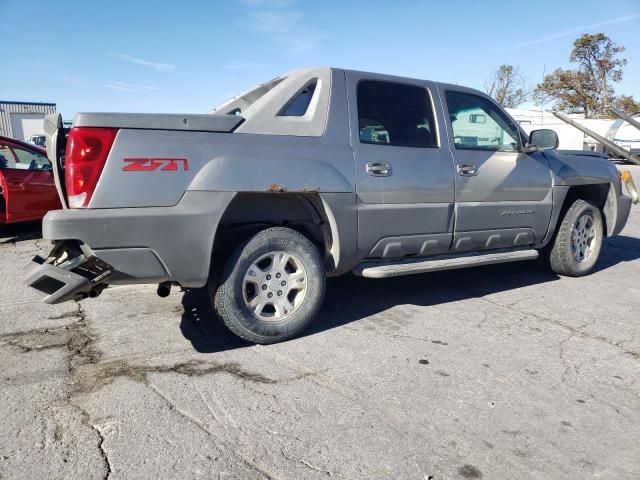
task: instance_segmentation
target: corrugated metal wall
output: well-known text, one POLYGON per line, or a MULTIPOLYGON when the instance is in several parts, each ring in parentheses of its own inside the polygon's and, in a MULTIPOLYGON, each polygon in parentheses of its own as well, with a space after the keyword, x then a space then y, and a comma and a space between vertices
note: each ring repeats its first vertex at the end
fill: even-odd
POLYGON ((36 103, 0 101, 0 136, 14 138, 11 121, 11 114, 42 114, 43 117, 48 114, 52 113, 56 113, 56 104, 50 103, 36 103))

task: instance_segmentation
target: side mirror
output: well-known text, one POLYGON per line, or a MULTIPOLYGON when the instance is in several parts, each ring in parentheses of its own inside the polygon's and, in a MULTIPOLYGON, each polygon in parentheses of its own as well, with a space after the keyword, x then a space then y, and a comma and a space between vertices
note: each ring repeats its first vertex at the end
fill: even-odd
POLYGON ((541 129, 537 130, 533 130, 530 134, 529 139, 529 145, 537 147, 540 150, 547 150, 556 149, 559 144, 559 139, 557 134, 554 130, 548 129, 541 129))

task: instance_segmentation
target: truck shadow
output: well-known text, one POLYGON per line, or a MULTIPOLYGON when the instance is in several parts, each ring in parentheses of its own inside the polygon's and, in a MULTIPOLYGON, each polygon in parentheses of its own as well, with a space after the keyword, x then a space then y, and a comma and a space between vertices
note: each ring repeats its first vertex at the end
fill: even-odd
MULTIPOLYGON (((328 279, 324 304, 318 316, 309 328, 300 337, 312 335, 335 328, 378 314, 398 305, 433 306, 468 299, 481 297, 495 293, 555 281, 560 278, 539 261, 523 262, 406 276, 377 280, 348 275, 328 279)), ((192 344, 194 349, 201 353, 209 353, 251 346, 232 334, 210 311, 206 289, 193 289, 185 292, 182 301, 184 311, 180 327, 183 334, 192 344)), ((595 272, 604 270, 622 262, 628 262, 640 258, 640 239, 629 237, 617 237, 607 240, 595 272)))
POLYGON ((594 269, 594 273, 604 270, 620 263, 632 261, 640 258, 640 238, 631 237, 629 236, 619 235, 611 238, 606 238, 603 247, 599 260, 594 269))
POLYGON ((251 345, 230 332, 211 310, 207 288, 185 290, 182 300, 184 311, 181 318, 180 329, 184 337, 189 340, 196 351, 202 353, 210 353, 245 347, 251 345))
POLYGON ((7 225, 0 225, 0 244, 7 244, 30 240, 34 240, 42 238, 42 222, 38 221, 30 222, 7 225))

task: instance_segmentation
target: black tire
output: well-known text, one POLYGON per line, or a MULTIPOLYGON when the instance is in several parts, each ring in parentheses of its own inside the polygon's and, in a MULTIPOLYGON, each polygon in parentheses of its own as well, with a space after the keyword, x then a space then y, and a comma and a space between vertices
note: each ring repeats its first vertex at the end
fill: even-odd
POLYGON ((566 276, 578 277, 588 274, 592 271, 598 259, 602 246, 604 235, 602 216, 601 212, 596 206, 585 200, 577 199, 571 205, 564 215, 548 254, 549 267, 556 273, 566 276), (580 220, 585 215, 591 219, 595 234, 592 241, 583 239, 582 242, 587 241, 590 247, 590 253, 579 261, 580 254, 574 254, 574 247, 572 233, 580 220))
MULTIPOLYGON (((281 227, 272 227, 260 231, 237 248, 227 261, 215 288, 210 288, 212 305, 223 322, 234 334, 252 343, 265 344, 280 342, 294 337, 307 328, 318 312, 324 299, 326 277, 322 258, 316 246, 300 233, 292 229, 281 227), (285 314, 287 307, 275 307, 275 300, 283 301, 284 297, 277 298, 280 279, 275 279, 276 271, 282 271, 283 277, 292 266, 301 269, 306 278, 304 294, 292 310, 285 314), (265 263, 273 252, 283 252, 291 256, 292 260, 281 268, 275 266, 275 256, 272 261, 273 275, 269 282, 263 276, 256 286, 245 283, 245 275, 261 258, 266 257, 265 263), (257 315, 249 308, 248 290, 255 290, 250 292, 254 298, 271 293, 273 300, 261 299, 267 302, 272 301, 273 318, 263 318, 271 313, 268 303, 257 315), (268 284, 268 288, 261 288, 268 284)), ((290 286, 294 300, 301 293, 290 286)), ((260 269, 259 276, 267 274, 260 269)), ((215 283, 215 274, 211 280, 215 283)))

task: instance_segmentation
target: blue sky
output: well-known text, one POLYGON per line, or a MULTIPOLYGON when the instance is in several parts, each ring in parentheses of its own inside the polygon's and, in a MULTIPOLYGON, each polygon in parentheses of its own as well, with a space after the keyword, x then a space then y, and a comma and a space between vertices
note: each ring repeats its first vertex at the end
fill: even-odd
POLYGON ((624 80, 616 87, 618 92, 640 97, 640 0, 600 1, 428 1, 240 0, 214 1, 90 1, 34 2, 26 0, 0 0, 0 56, 3 66, 0 78, 0 100, 55 102, 66 119, 78 111, 204 112, 238 92, 298 67, 328 65, 451 82, 482 89, 485 78, 501 63, 519 65, 532 84, 541 80, 544 71, 567 66, 573 40, 581 34, 603 32, 627 49, 625 55, 629 61, 624 80))

